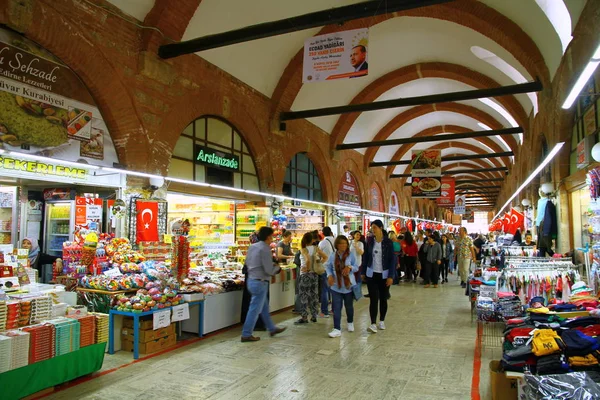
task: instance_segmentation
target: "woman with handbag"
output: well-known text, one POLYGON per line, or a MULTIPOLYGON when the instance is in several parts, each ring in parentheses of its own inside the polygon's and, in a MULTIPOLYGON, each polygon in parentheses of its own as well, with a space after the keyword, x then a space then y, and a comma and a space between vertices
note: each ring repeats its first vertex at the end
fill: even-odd
POLYGON ((397 262, 392 243, 383 229, 383 222, 380 220, 374 220, 371 224, 373 236, 368 238, 362 270, 362 277, 367 283, 370 301, 370 310, 371 324, 367 331, 373 333, 377 333, 378 329, 382 330, 386 329, 384 321, 387 313, 389 289, 393 282, 397 274, 396 266, 397 262), (379 308, 380 320, 378 327, 376 323, 379 308))
POLYGON ((348 332, 354 332, 354 323, 353 325, 354 310, 353 303, 355 298, 353 288, 357 284, 353 273, 359 270, 350 251, 350 243, 345 235, 340 235, 335 239, 334 246, 336 250, 328 260, 326 267, 326 271, 328 282, 332 296, 332 303, 334 319, 334 329, 329 333, 329 337, 334 338, 341 336, 341 318, 342 308, 345 307, 346 311, 348 332))
POLYGON ((327 262, 327 255, 313 244, 313 235, 311 231, 304 234, 301 243, 301 252, 300 256, 301 264, 299 280, 298 286, 300 299, 300 308, 301 318, 295 324, 304 324, 308 323, 308 312, 310 308, 312 322, 317 322, 319 303, 318 286, 319 288, 319 275, 325 272, 322 262, 327 262), (321 257, 319 261, 317 255, 321 257))

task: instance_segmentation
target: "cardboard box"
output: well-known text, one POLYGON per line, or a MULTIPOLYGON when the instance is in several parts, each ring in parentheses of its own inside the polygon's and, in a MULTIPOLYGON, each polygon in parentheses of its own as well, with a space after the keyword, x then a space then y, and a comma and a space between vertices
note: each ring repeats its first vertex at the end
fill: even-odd
MULTIPOLYGON (((153 328, 153 323, 152 316, 148 316, 151 318, 146 317, 142 317, 145 319, 139 319, 139 329, 144 330, 152 330, 153 328)), ((133 318, 127 318, 126 316, 123 320, 123 327, 126 328, 132 328, 132 330, 134 326, 134 322, 133 318)))
MULTIPOLYGON (((139 342, 142 343, 150 342, 159 338, 165 337, 175 333, 175 323, 173 323, 168 327, 155 330, 139 330, 139 342)), ((134 328, 122 328, 122 339, 128 338, 132 342, 134 339, 134 328)))
POLYGON ((490 373, 490 378, 492 393, 492 400, 518 400, 518 381, 515 379, 511 379, 507 378, 505 373, 501 370, 500 361, 494 360, 489 363, 490 373))
MULTIPOLYGON (((139 354, 150 354, 158 352, 172 347, 176 345, 176 336, 177 335, 173 334, 166 337, 161 338, 145 343, 139 343, 139 354)), ((127 336, 122 339, 122 350, 133 352, 133 340, 127 336)))

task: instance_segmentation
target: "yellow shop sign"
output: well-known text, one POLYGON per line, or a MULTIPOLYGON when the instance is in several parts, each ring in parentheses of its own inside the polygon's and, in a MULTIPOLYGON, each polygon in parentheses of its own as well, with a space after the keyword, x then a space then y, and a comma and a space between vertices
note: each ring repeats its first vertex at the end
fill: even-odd
POLYGON ((22 160, 9 157, 0 157, 0 172, 3 170, 8 172, 19 173, 21 172, 30 173, 42 176, 52 176, 61 177, 84 180, 87 179, 88 170, 82 168, 72 167, 56 164, 57 165, 31 160, 22 160))

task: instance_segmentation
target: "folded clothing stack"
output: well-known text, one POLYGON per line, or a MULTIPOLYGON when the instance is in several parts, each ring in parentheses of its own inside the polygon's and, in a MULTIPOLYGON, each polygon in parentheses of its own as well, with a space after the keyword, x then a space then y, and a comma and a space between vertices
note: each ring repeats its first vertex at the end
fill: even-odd
POLYGON ((520 300, 518 296, 511 296, 509 297, 500 297, 498 301, 497 307, 497 311, 501 317, 505 320, 513 318, 523 316, 523 308, 520 300))

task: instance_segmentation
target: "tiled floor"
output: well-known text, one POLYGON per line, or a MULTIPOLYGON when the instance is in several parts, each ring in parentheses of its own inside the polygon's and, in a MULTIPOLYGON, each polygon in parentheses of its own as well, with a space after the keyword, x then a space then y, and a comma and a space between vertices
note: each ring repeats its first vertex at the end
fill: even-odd
MULTIPOLYGON (((452 282, 437 289, 426 289, 419 285, 407 284, 393 287, 389 313, 386 319, 387 330, 368 335, 368 298, 356 303, 355 333, 343 332, 342 338, 332 339, 326 336, 333 324, 333 319, 320 319, 318 323, 298 327, 293 325, 296 316, 287 311, 274 317, 278 323, 288 327, 288 331, 273 339, 264 332, 257 333, 264 339, 256 343, 239 343, 240 327, 160 356, 139 362, 52 395, 51 399, 237 399, 420 399, 470 399, 472 382, 476 327, 471 321, 469 302, 452 276, 452 282)), ((484 350, 481 371, 481 399, 489 399, 488 368, 490 352, 484 350)), ((105 369, 131 361, 131 354, 106 355, 105 369)))

